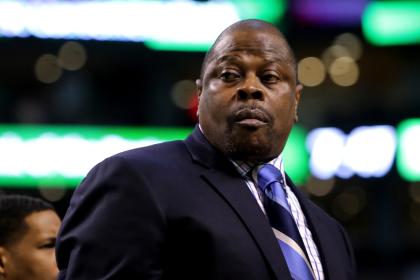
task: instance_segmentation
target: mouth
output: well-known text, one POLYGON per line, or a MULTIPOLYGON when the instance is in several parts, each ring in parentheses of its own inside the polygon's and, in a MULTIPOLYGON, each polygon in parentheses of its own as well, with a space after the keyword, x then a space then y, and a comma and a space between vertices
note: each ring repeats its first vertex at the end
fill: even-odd
POLYGON ((245 119, 235 122, 237 124, 242 126, 255 127, 259 127, 267 124, 267 123, 257 119, 249 118, 251 119, 245 119))
POLYGON ((258 128, 267 125, 269 122, 269 118, 265 112, 259 109, 253 108, 255 109, 242 109, 235 113, 233 117, 233 123, 237 125, 246 127, 251 128, 258 128))

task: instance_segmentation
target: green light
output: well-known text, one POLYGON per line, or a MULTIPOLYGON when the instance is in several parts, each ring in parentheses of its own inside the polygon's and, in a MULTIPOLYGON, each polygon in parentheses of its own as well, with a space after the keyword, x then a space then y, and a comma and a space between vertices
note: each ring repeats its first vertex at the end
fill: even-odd
POLYGON ((306 149, 306 138, 307 132, 301 127, 295 125, 292 130, 284 150, 283 154, 285 165, 285 169, 287 173, 296 184, 300 185, 304 184, 307 180, 309 175, 309 155, 306 149))
POLYGON ((158 138, 163 141, 178 139, 184 139, 192 130, 192 128, 182 128, 164 127, 160 128, 156 127, 136 127, 114 126, 99 126, 77 125, 0 125, 0 136, 9 133, 14 133, 20 136, 24 140, 30 140, 39 137, 44 134, 51 133, 59 136, 63 136, 71 134, 77 134, 88 140, 98 140, 106 136, 113 135, 117 135, 123 138, 131 140, 140 140, 144 138, 153 137, 158 138))
POLYGON ((148 40, 143 43, 147 46, 147 47, 154 50, 163 51, 178 51, 199 52, 206 52, 210 47, 212 43, 212 42, 203 43, 189 42, 172 42, 166 41, 152 40, 148 40))
MULTIPOLYGON (((259 19, 274 23, 276 23, 281 19, 285 12, 287 7, 284 0, 226 0, 219 3, 224 3, 231 4, 239 17, 237 20, 242 19, 259 19)), ((179 51, 202 52, 206 52, 214 41, 216 37, 222 30, 217 30, 216 34, 212 37, 208 37, 208 41, 201 42, 195 41, 194 36, 191 36, 188 41, 177 39, 176 40, 150 39, 146 40, 144 44, 151 49, 161 51, 179 51)), ((214 31, 213 29, 214 23, 209 23, 208 30, 214 31)), ((218 14, 213 16, 217 18, 218 14)))
POLYGON ((397 1, 387 2, 383 1, 369 3, 362 17, 362 28, 365 36, 372 44, 381 46, 392 45, 414 44, 420 42, 420 2, 416 1, 397 1))
POLYGON ((286 10, 286 4, 284 0, 231 0, 235 6, 238 12, 241 19, 259 19, 267 21, 273 23, 277 23, 281 19, 284 14, 286 10))
MULTIPOLYGON (((0 186, 16 187, 67 188, 72 188, 76 187, 89 170, 97 163, 107 157, 122 151, 165 141, 180 139, 185 139, 191 132, 193 128, 119 127, 92 126, 24 125, 0 125, 0 186)), ((305 141, 306 133, 302 128, 295 126, 290 136, 284 152, 286 164, 286 169, 294 181, 298 184, 304 183, 308 174, 308 156, 305 150, 305 141)))
POLYGON ((42 126, 20 125, 0 125, 0 153, 2 157, 0 163, 0 185, 12 187, 51 187, 74 188, 94 165, 105 158, 121 151, 133 148, 171 140, 183 139, 191 132, 193 128, 162 128, 150 127, 146 128, 87 126, 42 126))
POLYGON ((397 132, 399 141, 398 148, 396 163, 397 169, 403 179, 413 182, 416 181, 420 181, 420 137, 420 119, 409 119, 400 123, 397 128, 397 132))

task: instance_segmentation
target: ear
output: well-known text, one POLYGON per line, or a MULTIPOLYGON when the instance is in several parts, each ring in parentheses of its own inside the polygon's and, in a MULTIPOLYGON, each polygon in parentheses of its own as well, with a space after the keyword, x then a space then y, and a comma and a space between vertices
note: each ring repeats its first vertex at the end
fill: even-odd
MULTIPOLYGON (((197 79, 196 82, 197 91, 198 97, 198 105, 200 104, 200 100, 202 92, 202 81, 201 79, 197 79)), ((199 110, 197 110, 197 118, 199 114, 199 110)))
POLYGON ((4 276, 6 271, 5 267, 7 262, 7 251, 4 247, 0 246, 0 280, 2 276, 3 278, 4 276))
POLYGON ((295 115, 294 119, 296 123, 298 120, 298 108, 302 91, 303 90, 303 86, 300 84, 299 83, 296 87, 295 92, 295 106, 294 111, 295 115))
POLYGON ((196 82, 196 84, 198 96, 200 98, 202 91, 202 81, 201 79, 197 79, 196 82))

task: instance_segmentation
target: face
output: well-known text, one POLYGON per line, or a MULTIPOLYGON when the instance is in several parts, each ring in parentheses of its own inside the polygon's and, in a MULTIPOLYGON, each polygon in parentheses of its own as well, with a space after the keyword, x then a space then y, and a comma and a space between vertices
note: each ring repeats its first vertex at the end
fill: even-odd
POLYGON ((284 40, 275 33, 267 31, 242 30, 232 32, 224 36, 215 47, 215 52, 204 70, 202 80, 197 81, 199 96, 199 123, 207 139, 220 150, 231 158, 256 162, 265 161, 272 159, 281 153, 296 117, 296 112, 302 86, 296 86, 296 74, 287 49, 284 40))
POLYGON ((6 280, 22 280, 26 279, 37 280, 51 280, 56 279, 58 272, 55 257, 55 241, 61 223, 59 218, 55 212, 51 210, 47 210, 33 213, 25 218, 25 222, 28 227, 28 229, 20 240, 4 249, 2 260, 4 268, 4 274, 6 280))

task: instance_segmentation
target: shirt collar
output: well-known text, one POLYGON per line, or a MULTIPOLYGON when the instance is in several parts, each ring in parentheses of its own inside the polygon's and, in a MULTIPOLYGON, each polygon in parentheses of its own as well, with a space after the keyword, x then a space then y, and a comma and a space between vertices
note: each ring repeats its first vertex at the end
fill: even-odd
POLYGON ((230 159, 233 164, 241 176, 245 177, 250 176, 254 182, 256 182, 257 174, 260 167, 264 164, 270 164, 274 166, 281 171, 283 178, 285 178, 284 165, 282 154, 279 155, 279 156, 271 160, 271 161, 259 164, 252 164, 248 162, 244 161, 230 159), (252 173, 249 172, 252 170, 252 173))

